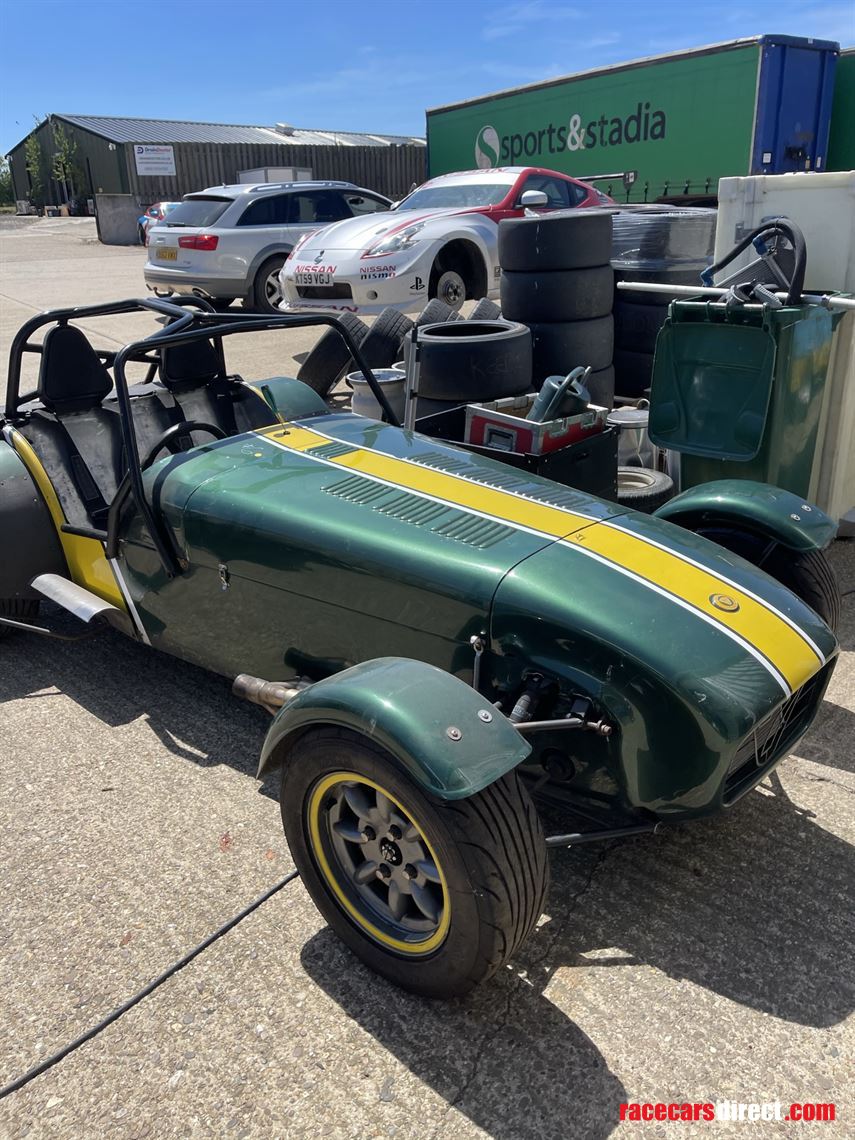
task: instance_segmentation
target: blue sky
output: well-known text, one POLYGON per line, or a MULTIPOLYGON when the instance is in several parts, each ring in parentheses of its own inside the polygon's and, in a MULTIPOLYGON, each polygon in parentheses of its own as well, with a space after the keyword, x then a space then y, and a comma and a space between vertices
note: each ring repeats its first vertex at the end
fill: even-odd
POLYGON ((6 152, 30 130, 35 115, 57 112, 262 124, 286 121, 299 126, 423 135, 425 108, 592 67, 749 35, 776 32, 855 43, 855 0, 725 0, 716 4, 685 0, 609 0, 603 3, 556 0, 284 0, 39 0, 31 4, 0 0, 0 153, 6 152))

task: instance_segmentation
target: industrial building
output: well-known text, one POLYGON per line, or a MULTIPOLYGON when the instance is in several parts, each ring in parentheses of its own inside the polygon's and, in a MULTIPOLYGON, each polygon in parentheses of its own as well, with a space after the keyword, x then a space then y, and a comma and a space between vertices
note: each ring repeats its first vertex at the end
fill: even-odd
POLYGON ((98 195, 132 195, 143 205, 158 200, 174 200, 208 186, 241 181, 241 173, 267 168, 292 170, 297 178, 349 180, 397 199, 425 177, 425 142, 421 137, 301 129, 282 122, 269 127, 101 116, 50 114, 8 153, 16 199, 51 205, 93 199, 98 195), (64 177, 57 177, 57 156, 65 159, 64 177))

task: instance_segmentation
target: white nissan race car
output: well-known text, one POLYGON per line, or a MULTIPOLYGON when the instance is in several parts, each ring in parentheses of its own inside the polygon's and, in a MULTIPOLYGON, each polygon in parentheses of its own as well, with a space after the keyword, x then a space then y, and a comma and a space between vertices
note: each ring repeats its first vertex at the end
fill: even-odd
POLYGON ((456 309, 468 299, 498 295, 500 271, 497 252, 498 224, 502 219, 522 216, 526 208, 550 210, 611 205, 612 199, 586 183, 554 171, 531 167, 509 167, 447 174, 425 182, 389 211, 346 219, 310 233, 298 242, 281 271, 282 310, 328 310, 372 314, 391 306, 402 311, 421 308, 429 298, 438 297, 456 309))

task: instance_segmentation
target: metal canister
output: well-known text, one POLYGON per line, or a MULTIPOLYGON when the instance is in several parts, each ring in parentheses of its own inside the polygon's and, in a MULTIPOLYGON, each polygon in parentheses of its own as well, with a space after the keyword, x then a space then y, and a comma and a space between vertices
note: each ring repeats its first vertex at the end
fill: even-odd
MULTIPOLYGON (((378 420, 382 418, 382 409, 372 393, 367 381, 361 370, 346 375, 346 382, 353 392, 351 410, 359 415, 378 420)), ((374 369, 373 373, 392 409, 402 422, 404 414, 406 372, 396 368, 389 369, 374 369)))
POLYGON ((607 423, 619 430, 618 445, 618 466, 638 466, 648 468, 656 468, 656 451, 648 435, 649 408, 646 401, 640 401, 641 406, 619 408, 609 413, 607 423))

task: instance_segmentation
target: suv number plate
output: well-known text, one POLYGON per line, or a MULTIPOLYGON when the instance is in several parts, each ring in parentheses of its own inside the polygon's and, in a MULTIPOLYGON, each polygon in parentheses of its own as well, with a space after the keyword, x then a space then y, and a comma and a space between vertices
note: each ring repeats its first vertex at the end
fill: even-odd
POLYGON ((299 286, 330 286, 333 282, 333 276, 331 272, 323 271, 325 272, 295 272, 295 283, 299 286))
POLYGON ((177 260, 177 249, 173 247, 165 247, 156 249, 156 257, 160 260, 177 260))

